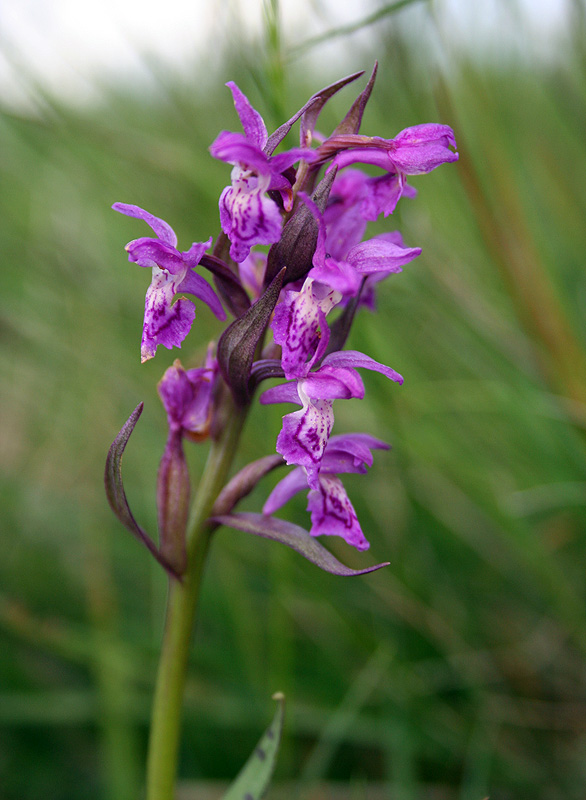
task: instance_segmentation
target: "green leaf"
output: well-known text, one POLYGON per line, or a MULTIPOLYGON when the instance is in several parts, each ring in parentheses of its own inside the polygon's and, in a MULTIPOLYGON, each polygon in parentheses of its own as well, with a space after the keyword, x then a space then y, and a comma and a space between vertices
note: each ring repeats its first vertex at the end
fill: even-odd
POLYGON ((260 800, 267 791, 274 770, 283 727, 285 704, 285 696, 281 693, 275 693, 272 698, 279 703, 272 722, 238 775, 224 796, 222 800, 260 800))

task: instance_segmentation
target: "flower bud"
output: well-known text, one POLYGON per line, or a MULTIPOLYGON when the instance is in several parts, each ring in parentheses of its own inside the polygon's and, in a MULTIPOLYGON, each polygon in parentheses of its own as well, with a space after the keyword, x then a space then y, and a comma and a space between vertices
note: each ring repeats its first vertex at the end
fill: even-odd
POLYGON ((190 480, 182 444, 182 436, 178 429, 169 433, 166 447, 159 467, 157 485, 157 503, 159 534, 159 546, 161 554, 180 576, 185 570, 187 565, 186 546, 185 541, 189 506, 190 480))

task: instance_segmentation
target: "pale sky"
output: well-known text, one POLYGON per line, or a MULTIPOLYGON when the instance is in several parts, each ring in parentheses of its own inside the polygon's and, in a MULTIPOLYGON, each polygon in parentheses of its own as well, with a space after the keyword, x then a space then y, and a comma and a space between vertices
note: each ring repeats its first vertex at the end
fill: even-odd
MULTIPOLYGON (((240 19, 238 30, 257 31, 262 27, 263 0, 101 0, 91 3, 78 0, 2 0, 0 7, 0 101, 19 104, 26 93, 27 71, 37 77, 49 91, 79 102, 91 101, 97 90, 94 79, 112 81, 120 77, 126 84, 147 79, 140 53, 145 51, 176 70, 187 70, 194 64, 194 54, 207 50, 209 43, 225 40, 225 29, 234 27, 234 20, 240 19)), ((570 0, 434 0, 432 4, 441 29, 452 45, 484 50, 523 49, 529 47, 546 57, 555 57, 557 44, 567 23, 570 0)), ((282 27, 287 43, 293 45, 330 28, 357 21, 386 3, 380 0, 281 0, 282 27)), ((366 42, 368 31, 338 40, 326 50, 327 58, 340 62, 342 70, 355 41, 366 42)), ((416 3, 392 18, 417 31, 425 24, 428 3, 416 3)))

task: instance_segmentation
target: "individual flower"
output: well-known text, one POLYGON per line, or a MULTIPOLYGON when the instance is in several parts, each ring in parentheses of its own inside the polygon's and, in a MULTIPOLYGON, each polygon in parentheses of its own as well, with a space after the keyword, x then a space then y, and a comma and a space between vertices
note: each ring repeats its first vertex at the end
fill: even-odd
POLYGON ((204 278, 194 271, 205 252, 211 245, 212 238, 202 243, 193 243, 188 251, 180 252, 177 248, 177 238, 173 230, 166 222, 137 206, 120 203, 116 203, 111 207, 120 213, 144 220, 152 229, 158 238, 141 237, 126 244, 129 260, 147 268, 152 268, 152 280, 146 294, 145 309, 141 347, 141 361, 145 362, 156 354, 157 346, 162 345, 167 348, 179 347, 189 332, 195 316, 195 305, 184 296, 173 302, 175 295, 181 292, 191 293, 206 303, 218 319, 224 320, 226 315, 216 294, 204 278))
POLYGON ((291 402, 302 406, 301 410, 284 415, 282 431, 278 434, 276 449, 284 458, 287 464, 305 467, 310 487, 317 490, 319 486, 318 478, 324 454, 334 422, 333 403, 334 399, 364 398, 364 385, 356 368, 364 368, 379 372, 402 385, 403 378, 394 370, 357 351, 337 351, 326 356, 318 369, 297 380, 270 388, 261 395, 260 402, 264 404, 291 402))
POLYGON ((342 473, 366 473, 373 462, 372 449, 389 449, 389 445, 369 435, 360 433, 352 433, 331 437, 324 452, 317 483, 313 489, 309 487, 306 473, 303 467, 297 467, 277 484, 269 496, 263 508, 263 514, 271 515, 299 492, 309 490, 307 510, 311 513, 312 526, 310 532, 312 536, 329 535, 339 535, 349 544, 360 550, 368 549, 369 544, 363 533, 351 502, 338 475, 342 473))
POLYGON ((313 259, 313 267, 308 274, 310 278, 323 283, 347 297, 355 296, 360 289, 364 278, 376 274, 387 274, 401 271, 402 267, 421 254, 421 248, 408 248, 392 239, 381 236, 354 245, 343 257, 335 258, 328 252, 329 235, 326 229, 325 217, 313 201, 300 191, 299 196, 308 206, 318 221, 319 230, 316 248, 313 259))
POLYGON ((371 164, 383 168, 388 174, 371 180, 368 184, 364 202, 361 211, 365 219, 374 220, 381 212, 386 216, 392 212, 401 196, 413 191, 406 183, 406 176, 428 173, 442 164, 457 161, 460 156, 455 152, 456 142, 452 128, 443 124, 427 123, 403 129, 393 140, 354 134, 334 135, 322 145, 318 152, 323 159, 334 155, 333 163, 341 169, 356 163, 371 164))
POLYGON ((266 149, 269 138, 264 121, 234 82, 228 82, 235 106, 245 134, 222 131, 209 148, 213 157, 232 164, 231 185, 224 189, 219 202, 221 228, 231 241, 230 255, 234 261, 241 262, 247 257, 252 246, 258 244, 270 244, 279 240, 283 223, 280 210, 276 202, 265 195, 268 190, 280 191, 285 209, 290 209, 292 200, 291 182, 282 174, 300 159, 311 160, 315 158, 314 152, 306 148, 294 148, 274 156, 268 155, 266 149))

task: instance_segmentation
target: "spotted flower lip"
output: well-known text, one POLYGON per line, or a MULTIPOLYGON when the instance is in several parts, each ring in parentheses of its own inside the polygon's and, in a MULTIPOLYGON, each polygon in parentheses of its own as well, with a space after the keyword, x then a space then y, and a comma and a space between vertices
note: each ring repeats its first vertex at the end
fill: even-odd
POLYGON ((218 319, 225 320, 226 315, 219 299, 209 284, 194 269, 199 263, 206 250, 211 246, 212 238, 202 243, 193 243, 188 251, 180 252, 177 248, 177 238, 175 232, 165 221, 134 205, 115 203, 112 208, 122 214, 143 220, 152 228, 158 239, 143 237, 130 242, 126 245, 129 261, 134 262, 145 268, 152 268, 152 280, 146 294, 141 353, 142 363, 155 356, 158 344, 168 348, 179 347, 189 332, 195 316, 195 306, 189 299, 182 297, 173 302, 175 295, 181 292, 191 293, 207 304, 218 319))
POLYGON ((260 396, 260 403, 265 404, 291 402, 303 406, 300 410, 283 416, 283 428, 277 438, 277 450, 289 465, 297 465, 305 468, 310 486, 317 490, 319 486, 318 478, 326 448, 334 422, 333 401, 337 399, 364 398, 364 385, 357 369, 364 368, 379 372, 401 385, 403 377, 394 370, 357 351, 337 351, 326 356, 318 370, 309 373, 306 377, 270 388, 260 396))
POLYGON ((304 377, 311 368, 325 353, 329 338, 329 330, 326 320, 326 315, 341 299, 343 295, 307 277, 300 291, 284 291, 284 298, 276 307, 271 325, 275 343, 282 346, 281 364, 287 379, 304 377))
POLYGON ((362 531, 353 507, 338 475, 342 473, 358 473, 365 474, 373 462, 372 449, 389 449, 389 445, 367 434, 359 433, 351 433, 332 437, 325 450, 316 488, 309 486, 307 474, 302 467, 297 467, 276 485, 264 505, 262 514, 271 515, 298 493, 309 489, 307 510, 311 513, 312 526, 310 532, 312 536, 329 535, 339 535, 359 550, 368 549, 369 545, 362 531))
POLYGON ((282 227, 282 218, 278 205, 263 193, 272 190, 280 192, 285 210, 290 210, 292 201, 291 182, 282 174, 300 159, 311 161, 316 158, 315 152, 308 148, 294 148, 276 155, 268 155, 266 151, 269 139, 264 121, 235 83, 229 81, 228 86, 232 93, 236 110, 245 133, 221 132, 209 148, 213 157, 233 165, 231 185, 225 188, 220 198, 220 222, 223 231, 231 241, 230 256, 237 262, 242 262, 248 255, 252 246, 259 244, 271 244, 280 238, 282 227))

